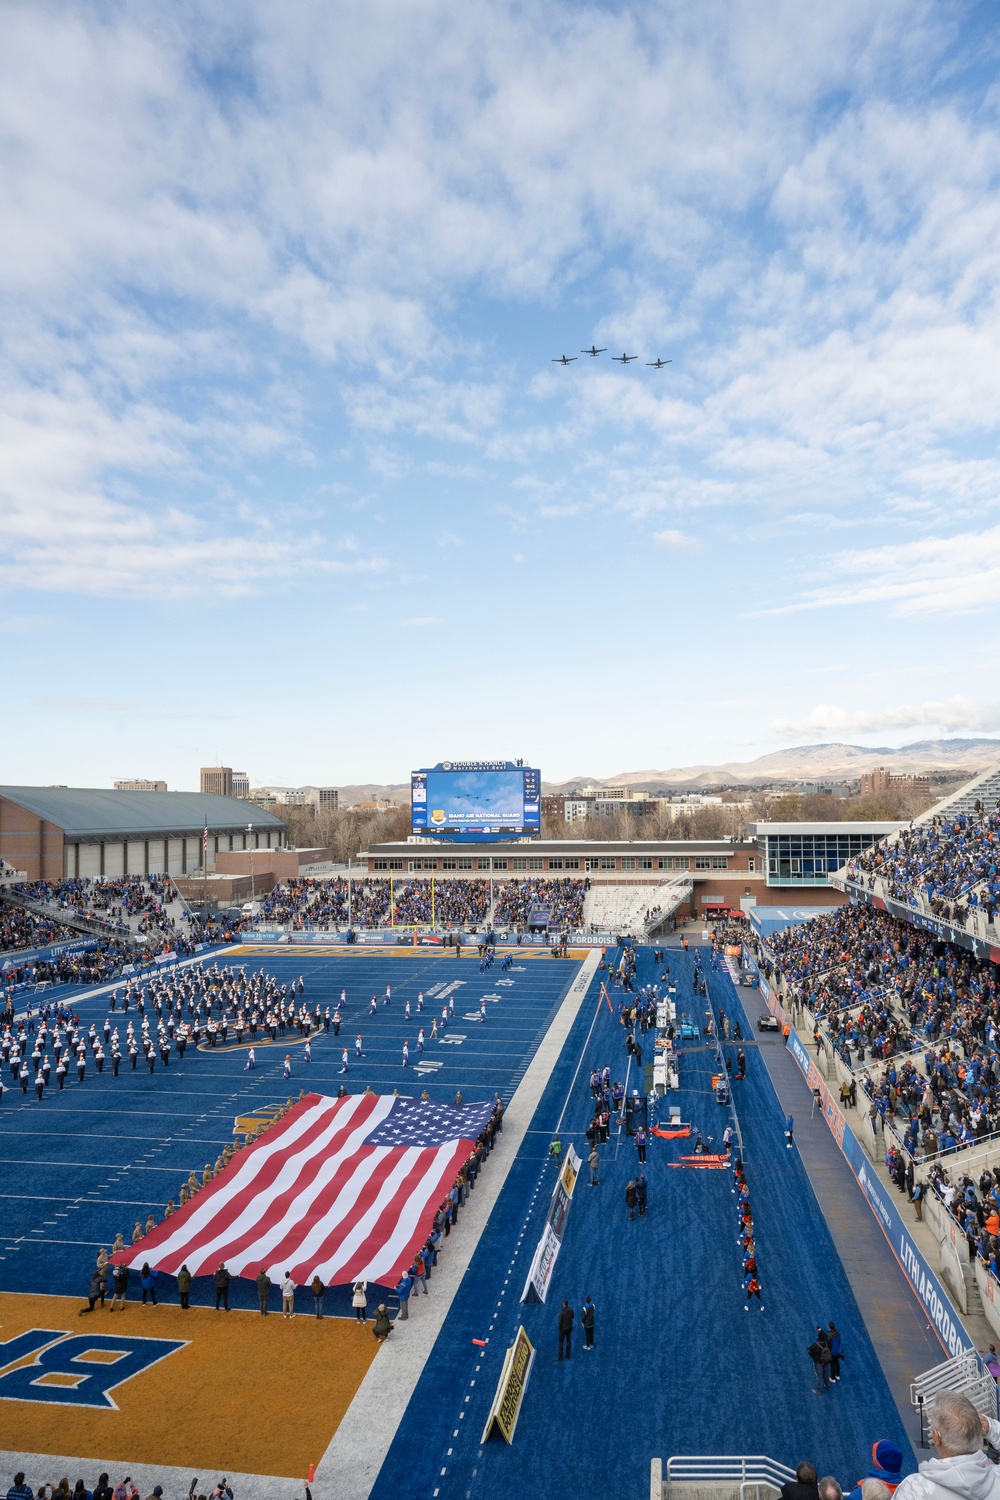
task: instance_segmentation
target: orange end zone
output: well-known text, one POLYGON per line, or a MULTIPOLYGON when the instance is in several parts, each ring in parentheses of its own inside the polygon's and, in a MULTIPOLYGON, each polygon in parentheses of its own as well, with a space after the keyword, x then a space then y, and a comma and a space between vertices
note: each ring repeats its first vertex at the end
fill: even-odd
POLYGON ((298 1317, 287 1321, 273 1310, 265 1320, 258 1313, 130 1303, 124 1313, 99 1309, 80 1317, 78 1299, 0 1293, 0 1380, 0 1420, 24 1451, 67 1454, 125 1464, 169 1465, 223 1474, 237 1453, 242 1471, 299 1479, 325 1451, 378 1350, 370 1325, 341 1318, 298 1317))

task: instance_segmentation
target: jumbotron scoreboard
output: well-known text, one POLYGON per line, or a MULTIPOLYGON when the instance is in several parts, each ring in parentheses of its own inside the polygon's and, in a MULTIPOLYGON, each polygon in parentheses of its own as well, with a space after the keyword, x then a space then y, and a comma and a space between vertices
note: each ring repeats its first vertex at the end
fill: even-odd
POLYGON ((478 842, 539 834, 541 771, 510 761, 459 762, 443 761, 432 767, 411 772, 411 828, 414 835, 478 842))

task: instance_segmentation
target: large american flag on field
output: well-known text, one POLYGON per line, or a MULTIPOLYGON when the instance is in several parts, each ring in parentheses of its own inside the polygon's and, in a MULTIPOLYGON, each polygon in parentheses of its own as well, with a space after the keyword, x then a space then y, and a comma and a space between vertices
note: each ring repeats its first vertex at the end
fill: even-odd
POLYGON ((425 1241, 438 1208, 491 1114, 492 1104, 457 1106, 368 1094, 335 1099, 311 1093, 251 1146, 236 1153, 228 1166, 181 1209, 112 1261, 139 1268, 146 1263, 173 1276, 185 1263, 193 1276, 213 1274, 223 1261, 232 1274, 254 1278, 263 1266, 273 1281, 288 1273, 301 1286, 317 1275, 327 1285, 363 1280, 393 1284, 425 1241))

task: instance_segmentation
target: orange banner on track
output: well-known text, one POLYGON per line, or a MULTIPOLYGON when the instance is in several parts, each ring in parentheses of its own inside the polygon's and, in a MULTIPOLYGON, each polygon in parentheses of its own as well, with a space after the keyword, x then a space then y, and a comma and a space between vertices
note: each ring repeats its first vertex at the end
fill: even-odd
POLYGON ((669 1163, 670 1167, 679 1169, 684 1168, 690 1168, 706 1170, 725 1170, 729 1163, 703 1158, 687 1158, 680 1161, 669 1163))

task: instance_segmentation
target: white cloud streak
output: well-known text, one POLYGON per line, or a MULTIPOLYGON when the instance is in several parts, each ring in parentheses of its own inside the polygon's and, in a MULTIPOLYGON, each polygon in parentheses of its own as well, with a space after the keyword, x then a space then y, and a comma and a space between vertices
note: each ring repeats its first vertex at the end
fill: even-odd
POLYGON ((867 734, 924 728, 934 728, 951 735, 960 732, 989 733, 1000 729, 1000 703, 982 703, 959 695, 945 701, 926 701, 921 704, 869 710, 844 708, 831 705, 819 705, 799 720, 777 719, 769 727, 781 739, 797 741, 820 735, 867 734))
POLYGON ((1000 524, 983 532, 965 532, 946 537, 926 537, 914 542, 836 553, 827 563, 842 581, 809 592, 796 608, 841 607, 863 604, 887 605, 893 613, 903 617, 930 614, 967 614, 1000 602, 1000 524))

